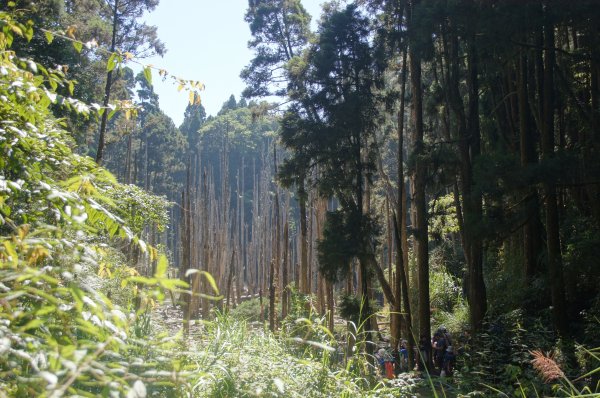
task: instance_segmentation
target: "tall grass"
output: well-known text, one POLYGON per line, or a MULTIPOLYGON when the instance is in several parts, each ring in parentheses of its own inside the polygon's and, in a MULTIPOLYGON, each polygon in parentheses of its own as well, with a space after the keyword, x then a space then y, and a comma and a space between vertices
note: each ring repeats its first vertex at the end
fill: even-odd
MULTIPOLYGON (((251 329, 245 320, 237 319, 229 315, 218 314, 214 321, 204 323, 202 338, 174 348, 179 352, 182 382, 177 389, 178 396, 205 397, 396 397, 408 396, 398 389, 387 387, 380 383, 367 383, 350 368, 340 366, 336 363, 337 351, 331 344, 333 335, 322 326, 307 319, 300 319, 297 324, 297 330, 276 335, 265 329, 251 329), (302 332, 305 338, 293 335, 302 332), (313 339, 325 335, 325 340, 313 339)), ((358 355, 354 361, 361 361, 358 355)))

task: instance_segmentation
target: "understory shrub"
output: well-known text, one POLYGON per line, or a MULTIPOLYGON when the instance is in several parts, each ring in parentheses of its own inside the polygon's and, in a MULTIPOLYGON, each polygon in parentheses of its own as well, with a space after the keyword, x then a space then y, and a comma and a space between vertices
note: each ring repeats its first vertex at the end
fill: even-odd
POLYGON ((531 351, 537 349, 547 352, 551 351, 554 347, 556 337, 546 323, 539 319, 525 317, 522 311, 516 310, 486 321, 483 332, 476 337, 463 340, 459 343, 458 370, 455 375, 455 379, 461 391, 465 393, 484 389, 489 392, 496 389, 510 396, 522 391, 534 395, 536 390, 540 393, 549 392, 549 387, 543 384, 533 368, 531 362, 532 358, 531 351))

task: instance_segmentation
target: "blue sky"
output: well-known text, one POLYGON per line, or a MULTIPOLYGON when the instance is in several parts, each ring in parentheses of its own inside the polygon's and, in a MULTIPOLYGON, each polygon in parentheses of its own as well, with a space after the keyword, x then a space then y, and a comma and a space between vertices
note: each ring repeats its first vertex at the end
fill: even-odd
MULTIPOLYGON (((161 0, 160 4, 146 19, 147 23, 158 27, 159 38, 165 43, 168 51, 163 58, 158 57, 142 60, 146 64, 150 64, 166 70, 172 75, 182 78, 200 81, 207 86, 202 95, 202 102, 208 113, 215 115, 232 93, 238 100, 244 85, 239 76, 240 72, 252 57, 252 52, 247 49, 247 43, 250 38, 250 32, 244 16, 248 4, 248 0, 161 0)), ((177 126, 181 124, 188 97, 185 92, 179 92, 169 78, 164 84, 155 72, 152 79, 163 111, 171 117, 177 126)), ((320 5, 325 0, 303 0, 304 6, 316 21, 320 14, 320 5)))

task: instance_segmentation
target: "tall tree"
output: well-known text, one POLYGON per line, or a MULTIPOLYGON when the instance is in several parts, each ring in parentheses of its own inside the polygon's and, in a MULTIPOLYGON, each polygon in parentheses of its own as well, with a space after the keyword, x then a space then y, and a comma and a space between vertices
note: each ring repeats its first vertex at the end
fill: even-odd
POLYGON ((375 103, 371 88, 375 80, 373 60, 369 38, 369 21, 354 4, 343 8, 332 7, 324 15, 321 23, 319 40, 306 56, 308 78, 304 89, 310 100, 310 109, 315 109, 321 117, 316 121, 300 104, 296 104, 287 112, 282 124, 282 143, 294 151, 291 157, 284 162, 280 175, 286 178, 293 176, 303 167, 305 176, 317 164, 318 170, 314 177, 320 196, 337 198, 340 206, 335 210, 327 213, 322 239, 318 245, 320 271, 330 280, 336 280, 341 276, 347 275, 351 261, 356 258, 359 263, 361 282, 360 290, 363 303, 363 317, 370 313, 370 308, 368 287, 370 275, 369 265, 373 264, 376 224, 371 214, 365 212, 365 196, 374 168, 372 146, 374 127, 375 103))
MULTIPOLYGON (((546 213, 546 225, 547 259, 555 327, 564 338, 568 335, 567 312, 565 298, 559 231, 558 199, 555 184, 551 181, 544 182, 546 213)), ((555 53, 555 27, 549 2, 543 2, 545 9, 545 15, 543 29, 544 46, 543 75, 542 120, 541 145, 542 149, 542 160, 549 160, 554 157, 555 147, 555 98, 554 79, 556 58, 555 53)))
MULTIPOLYGON (((106 16, 111 20, 111 35, 109 51, 113 53, 118 50, 124 53, 130 53, 139 58, 150 56, 154 54, 163 55, 166 50, 163 43, 158 40, 156 27, 147 25, 138 21, 144 13, 154 10, 158 4, 159 0, 108 0, 106 4, 107 9, 110 13, 106 16)), ((101 164, 104 156, 105 138, 109 112, 104 112, 101 117, 96 154, 96 162, 101 164)), ((106 110, 110 101, 114 70, 107 71, 102 105, 106 110)))
POLYGON ((287 84, 289 80, 286 69, 286 64, 301 53, 308 43, 310 35, 310 16, 303 7, 300 0, 249 0, 249 6, 245 18, 249 25, 253 39, 247 45, 256 52, 250 64, 241 71, 241 76, 248 86, 244 91, 243 96, 247 98, 273 96, 287 97, 287 84))
POLYGON ((184 120, 179 128, 182 133, 187 139, 189 148, 193 152, 198 151, 199 136, 199 130, 205 122, 207 117, 205 109, 202 104, 188 104, 184 114, 184 120))
MULTIPOLYGON (((246 16, 253 38, 249 43, 249 47, 255 51, 255 56, 247 67, 241 72, 241 77, 248 85, 243 94, 246 98, 273 96, 285 97, 289 95, 302 102, 304 111, 309 111, 304 93, 300 94, 298 88, 303 85, 294 83, 297 79, 294 75, 294 65, 299 63, 302 52, 306 47, 311 36, 310 27, 311 18, 302 5, 301 0, 249 0, 249 6, 246 16)), ((301 167, 295 179, 283 183, 289 186, 296 185, 300 214, 300 229, 301 235, 300 252, 299 288, 301 292, 308 293, 308 238, 307 215, 306 209, 308 196, 305 186, 307 175, 301 172, 301 167)))
MULTIPOLYGON (((412 98, 411 119, 413 124, 412 155, 415 163, 413 172, 414 196, 413 203, 416 215, 416 222, 414 226, 414 234, 416 242, 416 255, 418 274, 418 289, 419 293, 418 310, 420 345, 431 340, 430 312, 429 279, 428 223, 426 193, 426 171, 427 165, 424 156, 423 90, 421 77, 422 69, 422 42, 418 35, 419 31, 416 10, 421 3, 417 0, 413 0, 410 6, 408 27, 409 31, 409 50, 408 54, 410 74, 410 83, 412 98)), ((426 358, 419 358, 427 367, 430 363, 431 359, 428 354, 426 358)), ((430 350, 426 349, 425 352, 429 354, 430 350)))

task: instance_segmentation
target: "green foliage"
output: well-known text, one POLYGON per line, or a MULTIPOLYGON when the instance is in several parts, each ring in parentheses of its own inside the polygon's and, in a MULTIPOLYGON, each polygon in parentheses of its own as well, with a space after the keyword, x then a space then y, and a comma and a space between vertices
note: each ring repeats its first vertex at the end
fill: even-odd
POLYGON ((355 324, 359 326, 363 307, 360 300, 357 296, 353 295, 344 295, 340 297, 339 306, 339 312, 341 317, 346 320, 355 324))
POLYGON ((537 279, 535 280, 525 288, 525 282, 523 273, 521 271, 523 264, 523 259, 521 253, 511 253, 500 248, 497 252, 489 250, 487 254, 486 283, 490 297, 488 306, 489 312, 493 316, 499 315, 509 310, 515 310, 522 307, 524 303, 529 303, 533 300, 538 299, 545 294, 544 290, 544 281, 537 279))
POLYGON ((489 386, 497 389, 510 396, 516 394, 523 389, 527 396, 533 395, 535 390, 541 394, 549 391, 549 387, 542 384, 531 364, 532 357, 530 351, 534 349, 539 349, 545 352, 551 351, 555 342, 555 336, 546 323, 538 319, 524 317, 523 311, 512 311, 490 320, 486 323, 484 331, 475 337, 465 336, 454 336, 454 344, 459 351, 457 370, 459 371, 455 378, 460 390, 466 392, 481 390, 481 385, 489 386))
POLYGON ((253 299, 242 302, 234 308, 230 310, 231 317, 247 322, 256 322, 260 321, 262 317, 261 311, 260 298, 253 298, 253 299))
POLYGON ((600 298, 600 293, 597 288, 600 284, 600 250, 600 224, 590 217, 573 215, 570 211, 563 227, 563 233, 565 245, 564 256, 565 268, 570 271, 565 273, 565 288, 569 301, 574 303, 585 311, 591 309, 590 304, 597 303, 600 298))
POLYGON ((457 277, 450 272, 452 262, 456 261, 453 254, 449 250, 448 246, 441 246, 434 249, 430 256, 431 271, 430 278, 430 297, 431 305, 434 309, 434 313, 437 310, 449 312, 452 311, 453 307, 458 304, 461 300, 462 293, 461 282, 457 277))
MULTIPOLYGON (((232 317, 220 315, 214 322, 204 324, 203 342, 193 347, 182 347, 178 350, 181 360, 182 374, 187 384, 180 386, 176 393, 171 389, 172 396, 215 397, 233 396, 240 397, 268 396, 275 397, 355 397, 388 397, 405 396, 400 390, 367 383, 362 378, 355 378, 353 373, 332 363, 332 349, 327 344, 329 337, 324 340, 315 340, 320 332, 328 337, 321 324, 304 319, 298 321, 297 326, 304 333, 311 331, 312 340, 285 334, 279 337, 268 332, 251 330, 246 322, 232 317)), ((363 360, 357 357, 356 361, 363 360)))
MULTIPOLYGON (((138 318, 134 307, 119 307, 102 292, 102 279, 97 274, 107 277, 119 272, 122 288, 131 282, 142 315, 153 303, 163 299, 165 289, 177 290, 186 286, 182 281, 166 279, 166 259, 159 259, 157 274, 150 278, 142 278, 133 270, 121 269, 113 256, 117 244, 133 245, 144 252, 148 247, 132 231, 139 225, 126 213, 118 213, 125 200, 122 194, 128 188, 118 184, 113 176, 89 159, 72 153, 70 134, 52 114, 50 105, 79 105, 78 101, 59 97, 54 91, 52 82, 62 81, 60 73, 52 73, 31 61, 16 58, 8 48, 15 34, 28 37, 27 27, 14 22, 8 14, 0 13, 2 28, 0 35, 0 135, 1 170, 0 175, 0 300, 3 304, 0 310, 0 390, 16 397, 77 395, 126 394, 133 389, 145 389, 142 373, 146 370, 140 363, 151 363, 154 369, 173 368, 170 360, 147 361, 157 352, 143 348, 151 344, 158 350, 162 343, 132 339, 132 328, 144 332, 144 317, 138 318)), ((137 191, 137 197, 128 198, 128 205, 150 221, 163 222, 167 203, 137 191)), ((83 105, 72 108, 86 113, 89 109, 83 105)), ((131 297, 123 300, 126 305, 131 297)))
POLYGON ((135 234, 140 235, 144 228, 151 225, 155 225, 159 231, 164 231, 169 221, 167 209, 173 204, 167 201, 165 197, 161 197, 150 194, 146 191, 134 185, 120 185, 109 191, 109 195, 114 202, 118 215, 125 220, 135 234))
POLYGON ((206 111, 202 104, 188 104, 184 114, 184 119, 181 126, 179 128, 183 135, 187 138, 188 146, 192 151, 198 151, 199 130, 206 121, 206 111))
POLYGON ((295 287, 290 285, 288 288, 291 294, 290 304, 290 308, 288 316, 292 321, 299 318, 311 318, 316 315, 316 311, 312 304, 314 297, 308 294, 304 294, 298 291, 295 287))
POLYGON ((430 217, 429 232, 433 240, 440 241, 449 235, 459 233, 459 228, 458 221, 456 217, 456 210, 453 194, 448 194, 437 198, 430 202, 429 217, 430 217))
POLYGON ((245 186, 240 186, 241 192, 236 192, 236 189, 230 189, 232 206, 237 206, 237 195, 241 196, 246 207, 246 217, 250 216, 253 181, 249 176, 265 167, 265 163, 270 164, 270 156, 264 155, 272 151, 272 145, 278 126, 278 121, 277 117, 267 115, 259 117, 254 117, 252 108, 255 104, 251 104, 245 108, 238 105, 231 109, 226 106, 216 117, 209 117, 193 135, 191 141, 197 143, 191 150, 197 152, 201 161, 200 170, 207 168, 212 168, 217 197, 221 197, 221 191, 222 181, 229 181, 232 187, 235 186, 233 182, 237 180, 241 183, 242 172, 246 177, 244 181, 245 186), (227 161, 223 165, 225 157, 227 161))
POLYGON ((281 96, 286 94, 284 83, 288 78, 285 64, 299 55, 308 42, 310 35, 310 16, 303 7, 300 0, 279 0, 255 1, 251 0, 245 18, 249 24, 253 40, 249 42, 249 47, 255 50, 255 56, 250 63, 241 73, 241 77, 248 85, 243 94, 247 98, 275 95, 281 96))

